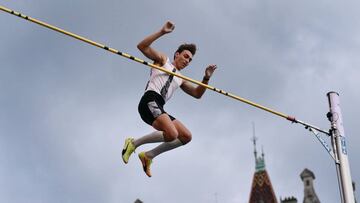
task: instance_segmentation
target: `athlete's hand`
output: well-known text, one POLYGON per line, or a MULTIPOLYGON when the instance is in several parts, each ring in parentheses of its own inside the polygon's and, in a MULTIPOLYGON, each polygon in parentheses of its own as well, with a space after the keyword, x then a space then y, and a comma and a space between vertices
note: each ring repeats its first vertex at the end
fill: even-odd
POLYGON ((163 34, 171 33, 175 28, 175 24, 170 21, 167 21, 162 28, 161 31, 163 34))
POLYGON ((205 77, 209 79, 210 79, 212 75, 217 68, 217 65, 213 64, 212 64, 208 66, 205 71, 205 77))

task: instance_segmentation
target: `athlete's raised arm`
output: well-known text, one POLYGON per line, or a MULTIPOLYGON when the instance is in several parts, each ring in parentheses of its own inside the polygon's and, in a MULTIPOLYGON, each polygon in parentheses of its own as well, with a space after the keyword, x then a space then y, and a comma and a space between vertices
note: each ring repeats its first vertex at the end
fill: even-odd
POLYGON ((153 42, 162 36, 166 34, 170 33, 174 30, 175 26, 172 22, 168 21, 167 21, 162 28, 158 31, 148 36, 140 42, 137 46, 138 49, 148 58, 154 61, 155 64, 162 66, 166 63, 167 56, 164 54, 152 48, 151 45, 153 42))

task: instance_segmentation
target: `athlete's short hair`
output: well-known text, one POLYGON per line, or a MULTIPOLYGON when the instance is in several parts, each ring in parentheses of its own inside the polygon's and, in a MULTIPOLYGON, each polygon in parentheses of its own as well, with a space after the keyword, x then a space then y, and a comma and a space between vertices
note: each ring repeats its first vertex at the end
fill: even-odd
POLYGON ((190 44, 184 43, 185 44, 181 44, 175 52, 174 55, 174 60, 175 58, 176 53, 180 53, 185 50, 187 50, 191 52, 193 56, 194 56, 196 52, 196 48, 197 49, 195 44, 191 43, 190 44))

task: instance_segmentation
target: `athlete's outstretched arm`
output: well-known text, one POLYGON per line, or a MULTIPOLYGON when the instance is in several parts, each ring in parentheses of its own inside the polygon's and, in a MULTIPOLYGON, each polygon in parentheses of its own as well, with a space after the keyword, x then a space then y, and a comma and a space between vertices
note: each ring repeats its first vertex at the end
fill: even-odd
MULTIPOLYGON (((198 85, 196 88, 191 82, 185 81, 184 81, 181 86, 181 89, 188 94, 194 97, 195 98, 200 99, 204 93, 206 89, 205 87, 198 85)), ((201 83, 208 84, 209 81, 212 75, 217 67, 215 64, 212 64, 207 67, 205 71, 205 75, 201 83)))
POLYGON ((155 64, 162 66, 166 63, 167 56, 164 54, 152 48, 151 45, 153 42, 162 36, 168 33, 170 33, 174 30, 175 26, 172 22, 168 21, 167 21, 162 28, 158 31, 148 36, 140 42, 137 46, 138 49, 148 58, 154 61, 155 64))

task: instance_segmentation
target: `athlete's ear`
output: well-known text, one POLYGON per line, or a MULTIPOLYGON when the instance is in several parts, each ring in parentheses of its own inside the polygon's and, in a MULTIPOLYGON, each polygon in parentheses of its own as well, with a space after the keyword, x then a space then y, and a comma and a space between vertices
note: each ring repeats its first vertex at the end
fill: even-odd
POLYGON ((178 52, 177 51, 174 55, 174 61, 176 57, 179 56, 180 53, 178 52))

